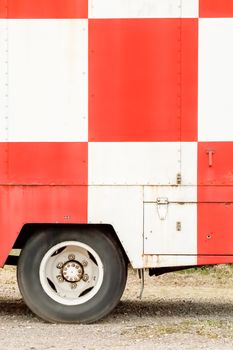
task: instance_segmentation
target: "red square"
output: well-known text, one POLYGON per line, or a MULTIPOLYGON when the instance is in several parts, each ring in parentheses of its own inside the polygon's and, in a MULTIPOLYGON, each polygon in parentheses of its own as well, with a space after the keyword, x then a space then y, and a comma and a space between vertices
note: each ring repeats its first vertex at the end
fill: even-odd
POLYGON ((55 142, 52 143, 48 142, 28 142, 24 143, 20 142, 13 142, 9 143, 0 143, 0 184, 17 185, 87 185, 88 177, 88 147, 87 143, 69 142, 71 143, 55 142))
POLYGON ((198 41, 198 23, 196 19, 111 19, 107 20, 89 20, 89 141, 123 141, 127 142, 134 141, 195 141, 197 137, 197 83, 198 41))
POLYGON ((3 0, 0 6, 0 17, 3 18, 88 18, 88 0, 7 0, 7 6, 3 0))
POLYGON ((232 163, 233 151, 233 142, 200 142, 198 145, 198 185, 233 186, 233 167, 232 163))
POLYGON ((60 223, 73 224, 71 223, 80 224, 87 223, 87 186, 0 186, 0 194, 1 198, 0 205, 0 237, 1 245, 0 266, 2 267, 19 233, 24 225, 30 223, 43 223, 41 224, 52 223, 56 224, 60 223))
POLYGON ((200 17, 208 17, 212 18, 221 17, 233 17, 233 1, 231 0, 200 0, 200 17))
POLYGON ((198 206, 198 255, 200 255, 198 259, 198 264, 223 263, 232 262, 233 258, 233 250, 232 229, 233 203, 199 203, 198 206), (212 255, 212 257, 206 257, 203 255, 212 255), (222 257, 218 257, 217 255, 222 255, 222 257))
POLYGON ((227 263, 232 262, 233 251, 232 230, 233 202, 233 168, 232 164, 233 146, 233 142, 200 142, 198 145, 198 255, 198 264, 202 264, 227 263), (208 254, 210 256, 203 256, 208 254))

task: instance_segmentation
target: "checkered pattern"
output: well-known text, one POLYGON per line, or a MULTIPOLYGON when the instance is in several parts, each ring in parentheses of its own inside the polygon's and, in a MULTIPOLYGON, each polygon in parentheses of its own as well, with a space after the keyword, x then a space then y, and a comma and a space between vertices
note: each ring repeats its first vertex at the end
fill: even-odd
MULTIPOLYGON (((0 195, 4 200, 0 207, 1 239, 0 263, 3 264, 18 232, 25 222, 109 223, 114 226, 134 266, 142 266, 142 254, 168 256, 160 264, 167 265, 215 263, 232 261, 233 250, 230 219, 233 213, 233 169, 231 163, 233 152, 233 105, 232 92, 233 70, 232 66, 233 2, 228 0, 113 0, 34 0, 7 0, 0 4, 0 195), (188 202, 184 210, 171 209, 165 225, 151 216, 156 215, 155 203, 158 197, 168 197, 169 202, 188 202), (181 232, 176 231, 175 226, 180 220, 183 225, 181 232), (182 176, 182 185, 177 187, 177 174, 182 176), (144 242, 141 237, 144 230, 144 242), (172 261, 171 255, 177 255, 172 261)), ((146 266, 155 266, 154 262, 143 261, 146 266)))

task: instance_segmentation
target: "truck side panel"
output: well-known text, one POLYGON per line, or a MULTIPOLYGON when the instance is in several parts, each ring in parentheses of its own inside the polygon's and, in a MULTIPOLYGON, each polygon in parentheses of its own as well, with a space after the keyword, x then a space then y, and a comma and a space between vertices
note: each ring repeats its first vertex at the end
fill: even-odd
POLYGON ((211 0, 110 0, 42 1, 10 0, 0 6, 0 129, 0 164, 0 190, 1 194, 0 213, 0 264, 3 264, 23 224, 30 223, 104 223, 113 225, 134 267, 145 267, 233 262, 233 245, 231 237, 232 191, 232 100, 233 54, 231 46, 233 27, 233 9, 229 1, 211 0))

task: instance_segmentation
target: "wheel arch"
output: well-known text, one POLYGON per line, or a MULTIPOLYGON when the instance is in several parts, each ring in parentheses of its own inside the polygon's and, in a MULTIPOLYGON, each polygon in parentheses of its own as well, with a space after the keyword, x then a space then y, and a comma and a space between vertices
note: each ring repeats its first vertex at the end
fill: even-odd
MULTIPOLYGON (((83 232, 84 235, 87 231, 91 232, 93 230, 98 230, 102 232, 111 239, 115 241, 122 252, 124 256, 126 263, 129 263, 129 260, 124 248, 113 226, 108 224, 41 224, 32 223, 34 224, 25 224, 22 228, 13 246, 13 249, 23 249, 28 240, 33 236, 37 234, 42 231, 47 232, 54 230, 78 230, 79 232, 83 232)), ((17 265, 18 256, 12 256, 10 255, 6 261, 6 265, 17 265)))

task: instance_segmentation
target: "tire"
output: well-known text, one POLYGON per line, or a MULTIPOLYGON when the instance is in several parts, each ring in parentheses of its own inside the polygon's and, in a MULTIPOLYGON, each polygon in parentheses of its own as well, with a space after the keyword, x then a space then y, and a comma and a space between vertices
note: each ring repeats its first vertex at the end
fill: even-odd
POLYGON ((125 259, 121 249, 115 241, 108 235, 98 230, 85 230, 80 231, 70 230, 56 230, 37 233, 29 239, 21 253, 18 264, 17 272, 17 276, 19 288, 25 302, 30 309, 39 317, 49 322, 70 323, 92 323, 102 318, 111 312, 118 303, 123 293, 125 287, 127 276, 127 267, 125 259))

